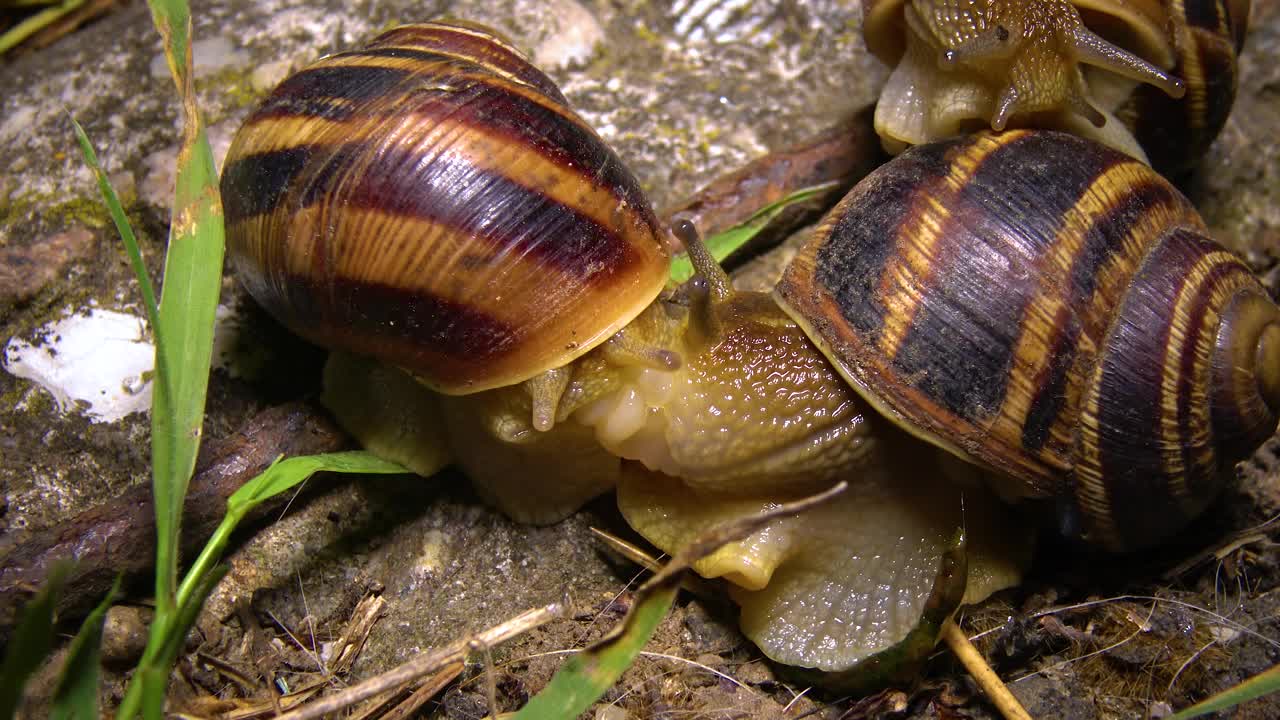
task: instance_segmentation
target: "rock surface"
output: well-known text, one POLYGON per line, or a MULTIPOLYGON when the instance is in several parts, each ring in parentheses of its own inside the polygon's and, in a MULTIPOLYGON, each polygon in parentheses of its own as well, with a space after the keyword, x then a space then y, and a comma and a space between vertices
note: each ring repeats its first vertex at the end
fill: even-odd
MULTIPOLYGON (((194 18, 198 93, 219 159, 249 105, 285 73, 323 54, 352 45, 393 24, 445 15, 496 25, 542 62, 580 112, 633 168, 658 207, 672 204, 719 173, 817 130, 871 101, 886 71, 866 55, 858 33, 858 2, 712 1, 455 0, 370 2, 213 0, 198 4, 194 18)), ((627 533, 607 499, 550 528, 517 526, 482 506, 455 475, 430 479, 395 479, 325 484, 244 541, 230 558, 231 570, 200 622, 209 653, 232 656, 246 641, 272 637, 274 671, 294 679, 318 669, 287 637, 331 639, 360 595, 377 590, 390 602, 354 669, 356 679, 388 668, 411 656, 564 596, 581 615, 499 651, 503 710, 540 688, 566 649, 580 647, 613 623, 630 569, 613 565, 590 539, 590 525, 627 533)), ((50 321, 92 307, 142 316, 135 282, 71 135, 68 112, 83 124, 112 176, 120 181, 154 278, 160 274, 179 117, 171 80, 153 70, 161 48, 143 3, 131 3, 49 48, 19 59, 0 73, 0 154, 8 171, 0 179, 0 278, 19 278, 0 289, 0 343, 37 340, 50 321)), ((140 413, 97 424, 76 409, 64 412, 47 392, 28 380, 0 372, 0 549, 148 480, 147 418, 140 413)), ((1249 257, 1260 273, 1275 273, 1280 247, 1280 7, 1258 1, 1242 69, 1241 99, 1219 142, 1187 188, 1219 238, 1249 257)), ((206 438, 220 439, 264 406, 313 393, 318 382, 317 360, 256 311, 229 279, 223 301, 235 313, 237 372, 217 370, 211 382, 206 438)), ((689 665, 649 658, 627 675, 628 717, 647 717, 694 707, 709 712, 751 707, 752 717, 781 716, 791 692, 766 672, 736 685, 689 665)), ((1071 705, 1074 717, 1128 717, 1167 697, 1175 705, 1238 679, 1280 655, 1275 615, 1247 603, 1280 583, 1272 550, 1254 553, 1250 587, 1238 597, 1245 647, 1196 686, 1134 690, 1131 697, 1071 705)), ((689 658, 718 653, 729 675, 757 656, 750 647, 727 639, 692 608, 680 608, 661 630, 654 647, 689 658)), ((1222 513, 1237 530, 1279 509, 1276 461, 1261 457, 1222 513)), ((1055 677, 1026 686, 1029 703, 1051 709, 1079 691, 1080 679, 1055 677)), ((1039 581, 1070 600, 1114 591, 1150 594, 1150 584, 1073 584, 1055 577, 1039 581)), ((482 684, 473 679, 448 693, 438 713, 464 718, 482 684)), ((1215 587, 1211 573, 1174 581, 1209 604, 1215 587)), ((952 698, 944 691, 912 705, 927 717, 952 698)), ((796 702, 790 717, 832 699, 815 693, 796 702)), ((1077 654, 1045 640, 1065 658, 1077 654)))

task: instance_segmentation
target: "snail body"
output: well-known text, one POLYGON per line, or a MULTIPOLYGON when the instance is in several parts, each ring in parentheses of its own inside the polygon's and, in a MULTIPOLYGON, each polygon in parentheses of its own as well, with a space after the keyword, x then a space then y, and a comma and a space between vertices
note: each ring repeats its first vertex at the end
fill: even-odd
MULTIPOLYGON (((716 517, 822 489, 838 478, 861 477, 861 487, 820 521, 775 530, 704 560, 696 568, 762 594, 745 600, 768 653, 790 662, 839 671, 867 653, 805 660, 810 649, 846 644, 843 618, 782 619, 780 606, 821 603, 832 591, 859 599, 893 586, 903 609, 885 611, 911 620, 934 594, 933 566, 962 517, 950 494, 939 517, 916 510, 949 492, 913 479, 966 475, 970 519, 983 515, 980 482, 993 483, 1007 499, 1030 498, 1059 506, 1063 528, 1114 549, 1148 545, 1176 530, 1212 498, 1233 464, 1275 429, 1280 396, 1280 313, 1241 263, 1212 242, 1188 201, 1146 166, 1099 145, 1056 133, 985 134, 913 150, 872 174, 829 214, 774 294, 738 292, 689 227, 677 228, 699 276, 679 289, 663 291, 672 244, 631 174, 546 79, 497 36, 472 26, 436 23, 393 29, 363 49, 331 56, 289 78, 250 116, 232 144, 222 182, 230 258, 247 292, 292 331, 336 351, 326 371, 326 401, 360 442, 426 476, 455 462, 493 503, 516 519, 550 523, 620 482, 619 506, 636 529, 670 552, 716 517), (873 572, 859 559, 853 528, 886 538, 873 572), (958 467, 894 426, 968 461, 958 467), (1008 288, 1004 303, 981 304, 991 288, 1008 288), (1167 493, 1170 500, 1135 502, 1144 493, 1167 493)), ((1017 581, 998 547, 1028 547, 995 532, 970 544, 969 600, 1017 581)))
POLYGON ((987 125, 998 131, 1008 126, 1049 127, 1088 136, 1150 162, 1165 173, 1184 169, 1196 161, 1221 129, 1235 96, 1237 54, 1242 47, 1249 9, 1249 0, 1187 0, 1175 3, 1142 0, 873 0, 864 5, 864 33, 869 50, 894 67, 877 106, 876 127, 890 152, 987 125))

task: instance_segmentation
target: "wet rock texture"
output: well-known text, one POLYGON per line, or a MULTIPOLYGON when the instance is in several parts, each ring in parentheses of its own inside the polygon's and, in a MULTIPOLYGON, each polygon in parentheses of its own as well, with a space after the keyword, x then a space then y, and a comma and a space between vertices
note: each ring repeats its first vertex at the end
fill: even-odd
MULTIPOLYGON (((856 30, 861 7, 852 1, 581 2, 574 0, 376 2, 216 0, 198 4, 194 20, 199 97, 219 159, 247 106, 291 70, 397 23, 447 15, 497 25, 551 72, 573 104, 633 168, 659 207, 672 205, 717 174, 820 129, 871 101, 886 72, 866 54, 856 30)), ((200 651, 247 671, 259 684, 236 692, 261 692, 277 678, 294 684, 323 670, 323 645, 339 633, 360 596, 378 592, 388 603, 352 671, 357 680, 536 605, 567 599, 571 616, 494 653, 501 709, 512 709, 543 685, 568 651, 599 637, 626 609, 632 569, 603 555, 590 538, 590 526, 627 533, 607 498, 551 528, 518 527, 483 506, 454 474, 436 478, 316 479, 296 501, 245 533, 199 627, 200 651)), ((972 614, 966 629, 990 631, 983 645, 1005 677, 1030 676, 1012 686, 1043 717, 1133 717, 1166 702, 1178 707, 1280 660, 1274 590, 1279 579, 1271 534, 1171 574, 1169 569, 1225 535, 1244 530, 1280 509, 1275 442, 1244 468, 1244 481, 1180 548, 1128 564, 1049 551, 1028 587, 972 614), (1076 602, 1125 594, 1140 597, 1066 613, 1035 614, 1076 602), (1127 644, 1076 662, 1123 639, 1127 644)), ((0 179, 0 342, 38 339, 40 328, 67 313, 93 306, 141 315, 138 290, 71 135, 68 113, 82 122, 127 203, 154 278, 160 271, 180 118, 145 6, 133 2, 41 52, 24 56, 0 71, 0 150, 7 172, 0 179)), ((596 717, 784 717, 822 708, 819 716, 988 717, 976 692, 944 657, 916 689, 855 706, 780 680, 736 632, 725 609, 684 602, 662 626, 651 650, 678 658, 644 657, 610 696, 596 717)), ((147 422, 139 413, 113 423, 93 423, 74 409, 63 414, 42 388, 0 371, 0 558, 39 533, 148 481, 147 422)), ((1184 185, 1219 238, 1242 253, 1275 290, 1280 270, 1280 8, 1256 1, 1237 109, 1203 167, 1184 185)), ((320 355, 283 335, 228 279, 223 300, 235 318, 224 345, 235 360, 212 377, 206 438, 225 439, 262 408, 315 393, 320 355)), ((487 681, 477 665, 431 711, 449 718, 481 717, 487 681)), ((191 700, 224 681, 192 658, 178 699, 191 700)), ((1263 701, 1240 717, 1273 717, 1280 709, 1263 701)), ((137 618, 121 613, 118 622, 136 633, 137 618)), ((111 656, 129 656, 132 638, 111 656)))

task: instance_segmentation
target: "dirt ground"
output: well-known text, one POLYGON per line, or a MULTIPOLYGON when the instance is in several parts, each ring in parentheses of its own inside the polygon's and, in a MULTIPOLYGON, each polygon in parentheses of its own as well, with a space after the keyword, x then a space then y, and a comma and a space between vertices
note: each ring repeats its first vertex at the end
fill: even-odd
MULTIPOLYGON (((173 701, 200 717, 313 684, 348 685, 539 606, 563 603, 563 617, 469 661, 460 677, 421 709, 422 717, 483 718, 491 683, 501 712, 513 710, 541 688, 568 654, 598 638, 626 612, 640 571, 602 549, 591 527, 634 539, 608 496, 549 528, 517 525, 482 505, 457 474, 366 480, 324 477, 242 533, 174 679, 173 701), (366 608, 366 597, 383 602, 358 653, 345 669, 336 660, 344 633, 366 608)), ((673 204, 724 171, 805 136, 871 101, 885 71, 867 54, 856 31, 859 2, 718 1, 723 17, 698 4, 551 0, 434 3, 219 0, 196 7, 200 94, 218 157, 251 102, 293 67, 398 22, 449 14, 498 25, 541 58, 571 101, 632 166, 659 208, 673 204)), ((1046 536, 1026 583, 962 614, 961 624, 1035 718, 1157 718, 1280 662, 1280 524, 1266 524, 1280 512, 1280 440, 1277 436, 1240 468, 1240 481, 1175 544, 1136 556, 1089 555, 1046 536)), ((64 109, 81 119, 126 198, 154 275, 160 270, 178 119, 169 81, 154 67, 160 49, 143 4, 135 0, 47 48, 0 62, 0 239, 0 339, 49 340, 51 321, 91 307, 138 314, 137 288, 75 152, 64 109)), ((946 651, 937 653, 915 685, 850 699, 804 686, 770 664, 738 632, 731 604, 684 595, 641 658, 589 718, 987 718, 995 713, 946 651)), ((37 383, 0 371, 0 592, 19 595, 17 551, 148 481, 146 415, 94 422, 82 401, 63 409, 37 383)), ((1245 257, 1274 295, 1280 292, 1280 6, 1255 1, 1237 105, 1221 138, 1184 187, 1218 238, 1245 257)), ((206 434, 210 446, 229 440, 264 409, 298 400, 314 412, 321 354, 286 336, 227 279, 221 362, 212 380, 206 434)), ((112 614, 107 704, 119 701, 121 671, 136 658, 147 584, 135 574, 130 601, 112 614)), ((1263 698, 1223 717, 1280 718, 1280 700, 1263 698)), ((34 717, 48 688, 46 675, 32 702, 34 717)), ((126 546, 119 556, 150 550, 126 546)))

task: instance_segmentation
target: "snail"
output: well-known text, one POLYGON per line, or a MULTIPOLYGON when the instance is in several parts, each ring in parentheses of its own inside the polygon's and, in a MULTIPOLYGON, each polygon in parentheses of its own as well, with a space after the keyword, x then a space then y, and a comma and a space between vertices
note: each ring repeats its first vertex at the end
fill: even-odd
POLYGON ((358 50, 332 55, 286 79, 248 118, 233 140, 222 178, 229 258, 248 293, 293 332, 335 351, 325 372, 326 402, 361 443, 425 476, 455 462, 492 503, 520 521, 552 522, 617 484, 624 517, 668 551, 720 512, 741 512, 855 477, 855 490, 821 512, 723 549, 694 567, 738 584, 749 635, 781 661, 840 672, 901 643, 939 587, 938 563, 957 524, 967 523, 969 568, 959 587, 969 601, 1016 582, 1023 543, 987 489, 1058 506, 1061 526, 1112 548, 1151 544, 1183 525, 1168 509, 1202 508, 1234 464, 1275 429, 1280 395, 1280 313, 1241 263, 1212 243, 1187 200, 1146 166, 1086 140, 1055 133, 984 134, 912 150, 871 175, 829 215, 774 294, 737 291, 688 225, 675 228, 699 275, 677 290, 663 290, 673 243, 623 163, 568 106, 558 89, 497 35, 471 25, 434 23, 392 29, 358 50), (1101 430, 1073 457, 1074 422, 1110 422, 1112 405, 1138 402, 1185 451, 1157 453, 1101 430), (796 619, 782 609, 799 592, 868 599, 885 634, 866 643, 839 617, 796 619), (968 315, 973 287, 951 272, 966 265, 1013 274, 981 284, 1009 290, 987 321, 968 315), (1173 320, 1123 290, 1148 279, 1175 298, 1173 320), (1181 464, 1202 472, 1181 483, 1138 473, 1181 464), (1127 498, 1141 492, 1169 492, 1152 519, 1127 498), (874 570, 855 561, 866 532, 880 533, 874 570), (1127 371, 1089 362, 1133 354, 1138 363, 1127 371), (1113 465, 1127 448, 1145 462, 1137 473, 1113 465), (1053 204, 1020 203, 1023 185, 1045 192, 1053 204), (1131 305, 1137 314, 1107 323, 1105 311, 1131 305), (918 245, 903 229, 908 219, 924 219, 918 245), (946 252, 938 229, 963 231, 946 252), (952 336, 961 328, 983 334, 962 342, 952 336), (1130 345, 1105 352, 1111 335, 1130 345), (855 289, 845 276, 875 281, 855 289), (893 600, 868 597, 888 586, 893 600), (922 272, 934 260, 947 274, 922 272), (973 354, 955 359, 951 343, 973 354))
POLYGON ((1146 160, 1166 174, 1184 170, 1200 158, 1224 124, 1236 92, 1236 54, 1242 49, 1250 7, 1250 0, 976 0, 870 0, 864 4, 864 35, 869 50, 894 68, 881 95, 874 122, 887 150, 892 152, 988 124, 996 130, 1015 125, 1057 128, 1088 136, 1146 160))

